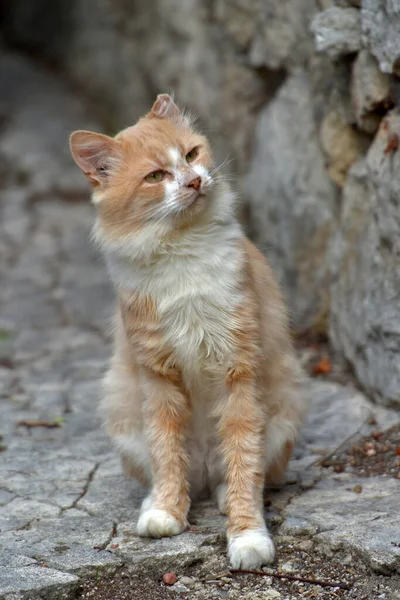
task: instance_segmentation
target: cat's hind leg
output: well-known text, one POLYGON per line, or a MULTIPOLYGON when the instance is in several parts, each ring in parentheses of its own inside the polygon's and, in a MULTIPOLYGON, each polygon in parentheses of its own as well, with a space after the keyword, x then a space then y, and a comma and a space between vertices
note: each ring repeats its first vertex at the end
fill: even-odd
POLYGON ((227 515, 227 484, 225 483, 220 483, 215 490, 214 494, 216 499, 219 511, 222 515, 227 515))
POLYGON ((287 466, 291 457, 295 442, 306 411, 307 403, 303 397, 304 393, 303 386, 298 384, 292 386, 287 383, 283 383, 276 387, 271 395, 270 413, 267 419, 266 425, 265 446, 265 485, 281 485, 285 483, 287 466))
POLYGON ((126 475, 133 478, 146 487, 151 486, 151 469, 150 458, 143 428, 142 405, 142 394, 139 383, 139 379, 134 367, 129 367, 123 364, 117 363, 112 366, 105 378, 103 384, 103 398, 100 409, 106 431, 121 455, 123 469, 126 475))

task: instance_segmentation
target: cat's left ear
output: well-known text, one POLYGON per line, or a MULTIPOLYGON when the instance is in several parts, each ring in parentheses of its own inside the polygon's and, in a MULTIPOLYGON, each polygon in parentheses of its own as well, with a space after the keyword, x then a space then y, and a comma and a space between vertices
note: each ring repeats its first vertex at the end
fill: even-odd
POLYGON ((182 114, 180 110, 173 100, 172 97, 167 94, 159 94, 150 112, 147 116, 149 118, 153 118, 166 119, 177 125, 188 125, 188 121, 186 116, 182 114))
POLYGON ((87 131, 74 131, 70 137, 70 147, 73 158, 86 176, 93 187, 97 187, 106 183, 111 171, 116 165, 121 158, 121 154, 118 142, 112 138, 105 135, 87 131))

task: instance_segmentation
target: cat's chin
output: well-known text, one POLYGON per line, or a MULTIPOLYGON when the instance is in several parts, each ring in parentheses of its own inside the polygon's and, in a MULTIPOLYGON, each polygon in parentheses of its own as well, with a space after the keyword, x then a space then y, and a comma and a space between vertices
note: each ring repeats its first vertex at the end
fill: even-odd
POLYGON ((203 213, 204 213, 207 206, 208 197, 203 193, 197 195, 193 198, 187 201, 180 213, 180 219, 179 219, 182 223, 186 223, 191 222, 203 213))
POLYGON ((186 210, 190 208, 194 205, 195 205, 201 201, 203 201, 204 202, 206 198, 206 194, 203 192, 198 192, 200 193, 193 194, 191 198, 187 199, 186 203, 185 204, 184 210, 186 210))

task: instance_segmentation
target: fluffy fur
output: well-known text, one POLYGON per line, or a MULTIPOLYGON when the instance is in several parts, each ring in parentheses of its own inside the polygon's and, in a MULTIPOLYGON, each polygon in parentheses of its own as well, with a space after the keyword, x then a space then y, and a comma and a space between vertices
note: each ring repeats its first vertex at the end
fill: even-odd
POLYGON ((305 409, 300 387, 302 376, 289 337, 286 309, 272 271, 261 253, 246 239, 234 216, 234 196, 214 167, 208 140, 196 132, 168 95, 159 95, 150 113, 113 138, 89 132, 76 132, 70 137, 73 157, 93 186, 93 200, 98 208, 94 236, 102 249, 118 296, 114 356, 104 383, 103 413, 107 430, 121 453, 124 471, 152 489, 143 504, 137 530, 140 536, 173 536, 185 530, 191 499, 215 494, 221 511, 228 515, 227 533, 230 562, 234 567, 255 568, 274 559, 274 549, 263 519, 263 489, 265 481, 282 480, 305 409))

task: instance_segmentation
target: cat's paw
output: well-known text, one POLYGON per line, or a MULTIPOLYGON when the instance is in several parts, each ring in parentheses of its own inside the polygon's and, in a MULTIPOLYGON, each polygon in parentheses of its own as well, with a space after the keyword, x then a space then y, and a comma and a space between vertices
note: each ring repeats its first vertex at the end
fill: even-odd
POLYGON ((263 565, 273 562, 275 554, 274 545, 266 529, 248 530, 228 538, 228 553, 231 566, 236 569, 255 569, 259 568, 263 565))
POLYGON ((138 520, 137 529, 138 535, 142 537, 155 537, 153 538, 169 537, 180 534, 186 528, 186 524, 182 524, 173 516, 163 509, 151 508, 142 512, 138 520))

